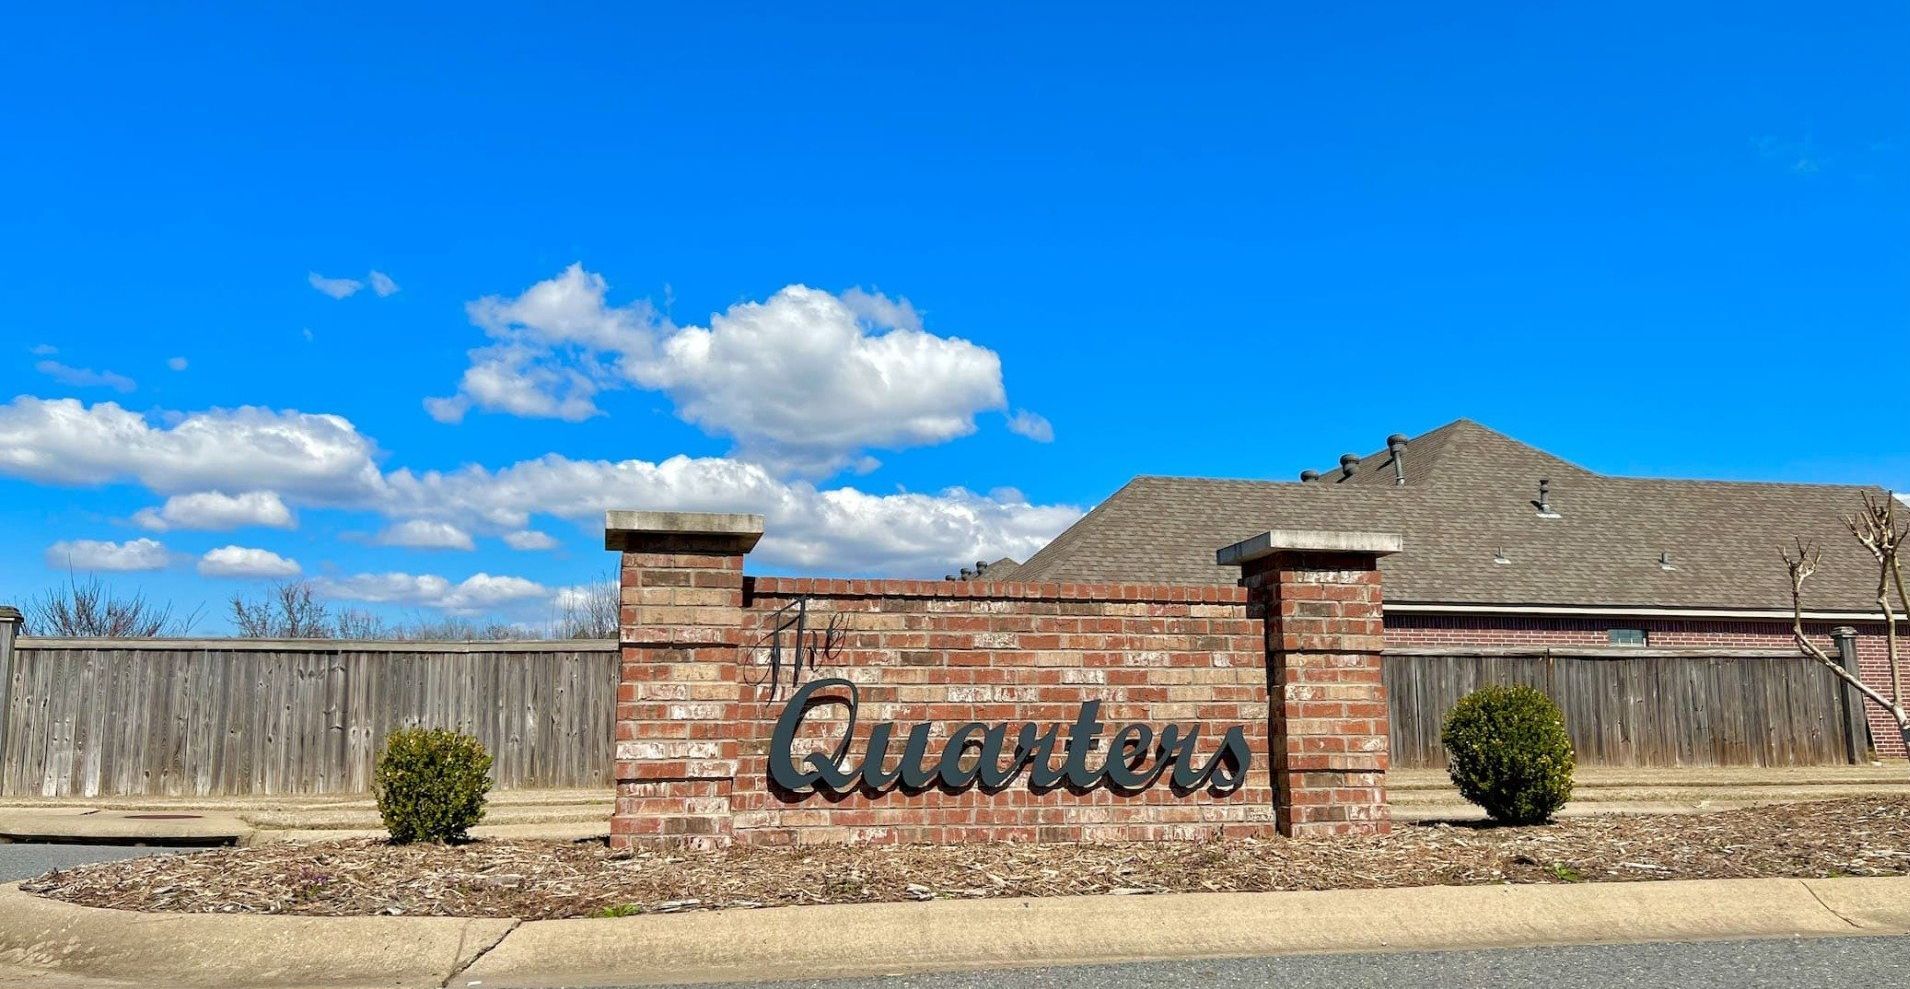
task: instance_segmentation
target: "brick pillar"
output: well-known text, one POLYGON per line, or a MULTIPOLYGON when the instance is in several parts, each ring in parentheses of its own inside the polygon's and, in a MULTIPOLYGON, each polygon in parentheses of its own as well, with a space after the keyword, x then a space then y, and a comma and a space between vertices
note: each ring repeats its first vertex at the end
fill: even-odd
POLYGON ((764 533, 761 515, 611 511, 606 516, 605 547, 621 552, 621 662, 614 727, 616 802, 611 821, 611 846, 620 850, 648 844, 687 844, 700 847, 727 844, 730 836, 730 795, 737 767, 740 682, 737 663, 743 608, 743 558, 764 533))
POLYGON ((1389 762, 1388 715, 1382 678, 1383 618, 1378 557, 1399 551, 1401 540, 1397 534, 1274 530, 1218 551, 1218 563, 1242 567, 1242 584, 1250 590, 1251 609, 1264 618, 1269 676, 1269 745, 1277 830, 1287 836, 1385 833, 1391 828, 1384 783, 1389 762))

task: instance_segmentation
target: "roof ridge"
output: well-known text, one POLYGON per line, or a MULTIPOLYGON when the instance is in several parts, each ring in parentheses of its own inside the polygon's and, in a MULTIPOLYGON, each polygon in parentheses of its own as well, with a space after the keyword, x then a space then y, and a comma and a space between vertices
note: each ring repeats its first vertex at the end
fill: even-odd
POLYGON ((1118 495, 1136 482, 1197 483, 1313 492, 1324 491, 1355 493, 1360 497, 1384 497, 1397 496, 1401 489, 1393 486, 1322 484, 1290 480, 1170 475, 1138 475, 1114 494, 1118 495))
POLYGON ((1485 425, 1471 420, 1456 420, 1455 423, 1463 422, 1470 428, 1462 434, 1477 447, 1479 440, 1483 439, 1489 442, 1497 442, 1516 449, 1533 453, 1589 475, 1603 477, 1608 476, 1569 459, 1485 425))

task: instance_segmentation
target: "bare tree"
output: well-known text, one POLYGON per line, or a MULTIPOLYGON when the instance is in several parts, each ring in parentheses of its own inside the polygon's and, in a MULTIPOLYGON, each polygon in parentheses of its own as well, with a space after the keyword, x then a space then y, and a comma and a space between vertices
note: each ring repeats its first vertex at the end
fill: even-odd
POLYGON ((230 598, 231 618, 239 636, 251 638, 319 638, 360 640, 377 639, 392 640, 491 641, 524 638, 524 631, 516 626, 455 615, 434 616, 417 613, 405 621, 391 622, 359 607, 336 609, 320 598, 309 582, 292 581, 271 584, 254 596, 239 594, 230 598))
POLYGON ((387 637, 411 641, 504 641, 530 638, 525 629, 495 620, 481 620, 459 615, 445 615, 430 617, 415 613, 410 620, 389 627, 387 637))
POLYGON ((95 574, 79 578, 69 575, 65 584, 50 589, 28 602, 25 615, 25 631, 41 636, 143 638, 185 635, 197 621, 198 610, 176 617, 172 604, 148 601, 141 592, 135 591, 129 596, 119 596, 95 574))
POLYGON ((620 586, 615 574, 601 574, 597 579, 586 585, 565 591, 559 598, 559 613, 552 623, 551 633, 553 638, 574 639, 615 639, 619 636, 620 616, 620 586))
POLYGON ((337 638, 337 624, 326 605, 318 598, 310 585, 302 581, 273 583, 257 597, 235 594, 230 600, 231 618, 238 635, 245 638, 337 638))
POLYGON ((1905 743, 1910 749, 1910 712, 1905 709, 1897 625, 1898 612, 1910 613, 1898 552, 1910 530, 1910 526, 1900 526, 1895 517, 1896 500, 1893 494, 1880 501, 1866 494, 1862 511, 1842 519, 1853 537, 1871 553, 1878 566, 1875 600, 1884 620, 1889 697, 1864 682, 1809 638, 1803 625, 1803 588, 1821 564, 1821 549, 1799 538, 1794 555, 1783 554, 1790 578, 1793 609, 1793 638, 1799 649, 1892 716, 1905 743))
POLYGON ((334 638, 358 640, 385 639, 393 637, 388 625, 383 619, 361 608, 345 608, 334 613, 332 617, 333 634, 334 638))

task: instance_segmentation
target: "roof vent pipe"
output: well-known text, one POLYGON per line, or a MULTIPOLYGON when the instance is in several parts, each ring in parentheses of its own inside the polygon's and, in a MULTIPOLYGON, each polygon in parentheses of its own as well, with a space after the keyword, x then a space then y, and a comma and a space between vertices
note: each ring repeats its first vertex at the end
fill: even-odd
POLYGON ((1549 503, 1549 479, 1539 479, 1538 498, 1534 503, 1538 511, 1539 516, 1545 518, 1559 518, 1558 514, 1549 503))
POLYGON ((1301 471, 1299 477, 1300 481, 1305 482, 1313 481, 1319 478, 1319 472, 1309 469, 1301 471))
POLYGON ((1345 453, 1340 459, 1340 466, 1342 474, 1342 480, 1350 479, 1355 474, 1360 458, 1354 453, 1345 453))
POLYGON ((1404 434, 1395 433, 1387 438, 1387 446, 1392 455, 1392 464, 1396 485, 1404 485, 1406 481, 1403 465, 1403 456, 1407 446, 1408 439, 1404 434))

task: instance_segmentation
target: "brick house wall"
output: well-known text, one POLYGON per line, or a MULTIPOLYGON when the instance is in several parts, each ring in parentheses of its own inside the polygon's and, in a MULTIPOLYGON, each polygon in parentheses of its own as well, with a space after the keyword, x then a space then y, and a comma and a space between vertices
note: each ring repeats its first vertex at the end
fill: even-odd
MULTIPOLYGON (((1603 646, 1609 644, 1610 628, 1644 629, 1649 646, 1772 649, 1793 648, 1790 622, 1781 620, 1485 615, 1438 615, 1394 612, 1385 618, 1387 644, 1436 646, 1459 645, 1493 646, 1550 645, 1603 646)), ((1860 672, 1866 682, 1889 696, 1887 656, 1882 622, 1810 622, 1805 627, 1829 654, 1837 654, 1830 635, 1831 629, 1844 624, 1857 629, 1857 653, 1860 672)), ((1889 716, 1872 704, 1864 704, 1872 740, 1879 757, 1905 758, 1901 736, 1889 716)))

